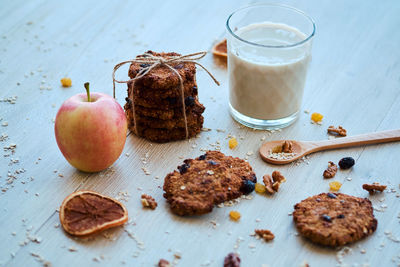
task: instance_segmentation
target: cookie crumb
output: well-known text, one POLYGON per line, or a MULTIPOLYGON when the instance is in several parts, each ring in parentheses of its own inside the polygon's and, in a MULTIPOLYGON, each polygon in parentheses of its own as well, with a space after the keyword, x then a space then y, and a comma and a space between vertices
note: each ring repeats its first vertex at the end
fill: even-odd
POLYGON ((143 206, 143 207, 152 209, 152 210, 156 209, 157 205, 157 203, 154 198, 146 194, 142 194, 141 198, 141 202, 143 206))
POLYGON ((362 188, 367 191, 370 193, 368 194, 373 194, 377 191, 381 191, 380 192, 384 191, 387 187, 386 185, 380 185, 379 183, 375 182, 371 184, 363 184, 362 188))
POLYGON ((336 164, 331 161, 329 161, 328 164, 328 168, 324 171, 323 176, 325 178, 333 178, 335 176, 338 169, 336 164))
POLYGON ((224 262, 224 267, 240 267, 240 263, 241 261, 239 255, 236 253, 230 253, 225 257, 224 262))
POLYGON ((347 135, 347 131, 343 127, 339 125, 338 128, 335 128, 335 127, 331 125, 332 126, 329 126, 327 130, 328 134, 339 136, 343 136, 343 137, 347 135))
POLYGON ((269 230, 265 229, 256 229, 255 232, 255 234, 262 238, 266 241, 268 242, 269 241, 273 240, 275 237, 273 233, 269 230))

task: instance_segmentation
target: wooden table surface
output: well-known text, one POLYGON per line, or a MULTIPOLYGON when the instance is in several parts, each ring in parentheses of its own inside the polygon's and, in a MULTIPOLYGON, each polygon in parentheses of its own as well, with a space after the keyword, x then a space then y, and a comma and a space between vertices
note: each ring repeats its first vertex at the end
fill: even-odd
MULTIPOLYGON (((0 266, 40 266, 49 262, 54 266, 154 266, 161 257, 181 266, 222 266, 223 259, 230 252, 239 251, 244 266, 300 266, 304 261, 313 266, 335 266, 341 264, 351 266, 395 266, 400 264, 400 200, 399 196, 400 144, 394 143, 317 153, 302 162, 285 166, 275 166, 264 163, 256 153, 263 141, 280 139, 327 140, 326 128, 330 125, 343 125, 350 135, 400 128, 400 30, 400 3, 396 1, 282 1, 303 10, 316 20, 317 30, 313 45, 313 60, 309 70, 302 110, 298 121, 284 130, 275 132, 257 131, 242 127, 231 118, 228 111, 228 88, 226 67, 210 55, 201 61, 221 82, 220 88, 200 69, 197 74, 200 101, 206 106, 204 127, 212 129, 189 141, 156 144, 129 134, 122 154, 116 163, 108 170, 95 174, 82 173, 70 166, 59 151, 54 138, 54 118, 62 102, 74 94, 83 92, 83 82, 90 81, 92 90, 112 94, 111 72, 115 64, 148 50, 188 53, 210 49, 215 41, 224 37, 226 16, 248 1, 97 1, 4 1, 0 2, 0 144, 4 149, 0 158, 0 266), (265 173, 280 170, 288 180, 273 197, 251 193, 252 200, 244 199, 230 207, 216 208, 212 213, 197 217, 179 217, 172 214, 162 195, 163 178, 186 158, 198 156, 206 149, 220 148, 223 153, 248 159, 260 180, 265 173), (323 180, 322 173, 329 161, 338 162, 343 156, 352 156, 357 162, 350 171, 339 171, 334 179, 343 183, 340 192, 371 199, 379 223, 377 231, 371 236, 340 251, 316 246, 297 235, 290 215, 294 204, 311 195, 328 191, 330 180, 323 180), (59 223, 58 207, 68 194, 80 189, 89 189, 121 199, 129 211, 130 223, 87 240, 76 239, 64 233, 59 223), (277 236, 273 242, 266 243, 249 236, 256 227, 269 229, 277 236), (389 185, 384 193, 371 196, 361 188, 363 183, 379 182, 389 185), (159 205, 155 211, 141 209, 140 197, 141 193, 153 195, 159 205), (310 116, 304 110, 323 113, 323 125, 310 124, 310 116), (228 134, 238 137, 239 145, 234 151, 228 148, 228 134), (74 86, 62 89, 59 79, 65 76, 71 77, 74 86), (229 220, 228 212, 238 210, 243 215, 239 222, 229 220), (146 175, 142 168, 148 169, 150 174, 146 175), (8 149, 14 143, 15 149, 8 149)), ((126 92, 126 85, 118 85, 117 99, 123 105, 126 92)), ((128 78, 126 68, 117 73, 120 79, 128 78)))

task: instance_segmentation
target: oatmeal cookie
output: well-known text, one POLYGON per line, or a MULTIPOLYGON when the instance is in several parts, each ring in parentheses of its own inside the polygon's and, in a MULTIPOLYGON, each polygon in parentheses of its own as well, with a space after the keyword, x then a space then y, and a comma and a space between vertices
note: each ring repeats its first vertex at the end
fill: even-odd
MULTIPOLYGON (((132 90, 135 96, 141 98, 161 99, 168 98, 180 98, 181 96, 181 89, 180 85, 176 87, 166 88, 167 89, 154 88, 142 87, 135 84, 131 86, 128 83, 128 88, 132 90)), ((198 91, 196 82, 195 81, 191 81, 189 82, 185 82, 183 83, 184 87, 184 96, 194 96, 198 95, 198 91)))
POLYGON ((184 161, 184 164, 178 167, 178 171, 174 171, 165 177, 163 189, 165 190, 164 196, 170 205, 172 212, 178 215, 199 215, 211 212, 214 206, 223 202, 237 198, 244 194, 250 194, 254 189, 254 185, 257 181, 256 176, 251 167, 247 162, 241 159, 225 155, 218 151, 208 151, 207 153, 195 159, 188 159, 184 161))
MULTIPOLYGON (((146 128, 144 128, 138 127, 138 136, 142 137, 151 141, 159 143, 163 143, 173 141, 182 140, 186 138, 186 133, 185 128, 162 129, 146 128)), ((197 125, 199 126, 188 127, 189 137, 190 138, 194 137, 199 133, 201 132, 202 126, 203 125, 197 125)), ((134 125, 128 125, 129 129, 133 132, 134 132, 134 125)))
MULTIPOLYGON (((138 105, 135 105, 135 110, 137 115, 142 116, 156 118, 162 120, 167 120, 179 118, 183 117, 182 109, 181 107, 177 108, 164 110, 155 108, 150 108, 138 105)), ((193 105, 189 106, 186 107, 186 114, 192 113, 191 112, 200 114, 204 112, 205 108, 197 99, 195 99, 193 105)), ((126 98, 126 103, 124 106, 125 111, 128 115, 129 111, 131 114, 131 100, 128 98, 126 98)))
POLYGON ((300 234, 309 239, 313 242, 322 245, 333 247, 343 246, 343 245, 354 242, 373 233, 377 227, 377 221, 374 216, 371 202, 365 198, 361 198, 339 193, 321 193, 321 194, 310 197, 302 201, 294 206, 293 219, 300 234))
MULTIPOLYGON (((172 70, 165 66, 159 65, 153 69, 147 74, 143 77, 135 81, 135 84, 138 86, 153 88, 165 89, 179 86, 180 82, 179 77, 172 70)), ((195 81, 196 68, 194 63, 188 62, 182 63, 181 61, 176 63, 169 63, 181 76, 183 81, 195 81)), ((131 63, 128 74, 131 79, 135 78, 138 74, 142 68, 148 66, 147 64, 131 63)), ((155 56, 160 56, 166 58, 173 56, 180 56, 180 54, 172 52, 170 53, 159 53, 151 51, 146 52, 155 56)), ((138 55, 137 58, 146 57, 146 55, 138 55)))

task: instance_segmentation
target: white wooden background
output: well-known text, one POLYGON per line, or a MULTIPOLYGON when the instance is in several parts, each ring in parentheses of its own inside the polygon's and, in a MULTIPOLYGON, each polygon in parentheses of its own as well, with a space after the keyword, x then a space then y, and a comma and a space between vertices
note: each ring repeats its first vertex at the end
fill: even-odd
MULTIPOLYGON (((173 262, 175 253, 181 253, 181 259, 176 260, 178 266, 221 266, 225 255, 236 250, 241 254, 242 266, 300 266, 304 260, 312 266, 337 266, 337 250, 316 246, 296 235, 290 215, 294 204, 307 197, 328 190, 328 181, 321 176, 329 161, 336 162, 345 155, 356 158, 356 165, 350 171, 339 171, 334 179, 343 183, 341 192, 363 197, 370 197, 360 186, 368 182, 380 182, 388 185, 389 190, 369 198, 377 209, 378 229, 374 235, 350 246, 351 252, 339 260, 347 266, 395 266, 400 264, 400 247, 399 206, 400 144, 396 143, 326 152, 312 155, 307 162, 277 167, 263 163, 257 153, 263 135, 268 140, 280 139, 317 140, 327 139, 326 128, 331 124, 344 126, 352 135, 400 127, 400 4, 397 0, 387 1, 282 1, 305 11, 315 19, 317 28, 313 49, 313 61, 310 67, 302 109, 321 113, 325 116, 322 126, 310 124, 310 115, 302 112, 298 121, 283 131, 270 134, 241 127, 230 118, 227 106, 228 83, 226 69, 210 55, 202 61, 223 84, 218 88, 201 70, 197 74, 201 102, 206 106, 204 126, 212 129, 193 140, 162 144, 154 144, 130 134, 127 139, 124 152, 112 168, 97 174, 81 173, 70 166, 59 151, 54 138, 53 123, 57 110, 65 99, 83 91, 83 82, 90 81, 92 90, 112 94, 111 72, 114 64, 148 50, 187 53, 210 49, 213 43, 224 36, 226 16, 249 1, 126 1, 44 1, 0 0, 0 99, 17 96, 15 103, 0 102, 0 126, 0 133, 9 137, 0 139, 1 148, 16 144, 15 154, 8 156, 9 151, 0 151, 0 266, 39 266, 47 261, 56 266, 153 266, 161 257, 173 262), (216 208, 212 213, 199 217, 185 218, 172 215, 162 196, 163 178, 186 158, 201 155, 201 149, 212 149, 217 142, 224 153, 245 158, 248 152, 255 153, 247 157, 260 179, 265 174, 279 169, 288 179, 277 195, 267 197, 253 193, 253 200, 244 200, 232 207, 216 208), (67 195, 78 189, 88 189, 116 197, 123 191, 130 195, 124 202, 129 211, 130 223, 89 240, 73 239, 60 229, 57 209, 67 195), (272 229, 276 236, 274 242, 264 243, 248 235, 256 228, 272 229), (143 192, 155 197, 159 204, 155 211, 141 209, 140 198, 143 192), (240 142, 236 150, 228 150, 227 134, 235 135, 240 142), (65 76, 72 77, 72 88, 61 88, 59 80, 65 76), (228 214, 233 209, 243 214, 239 222, 229 221, 228 214), (152 174, 146 176, 141 167, 147 168, 152 174), (148 154, 147 165, 142 160, 148 154)), ((124 85, 118 85, 118 101, 123 104, 126 92, 124 85)), ((121 70, 118 77, 126 78, 126 70, 121 70)))

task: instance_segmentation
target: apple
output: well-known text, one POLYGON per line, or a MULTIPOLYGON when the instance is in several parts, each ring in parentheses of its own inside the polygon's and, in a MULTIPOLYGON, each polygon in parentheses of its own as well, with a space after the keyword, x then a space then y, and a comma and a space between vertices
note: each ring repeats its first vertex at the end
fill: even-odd
POLYGON ((86 93, 78 94, 71 97, 64 102, 58 111, 55 122, 55 135, 58 146, 63 155, 70 164, 81 171, 88 172, 97 172, 105 169, 112 165, 118 158, 122 152, 126 140, 127 128, 127 120, 124 112, 121 106, 111 96, 101 93, 90 93, 89 88, 89 83, 85 83, 86 93))

